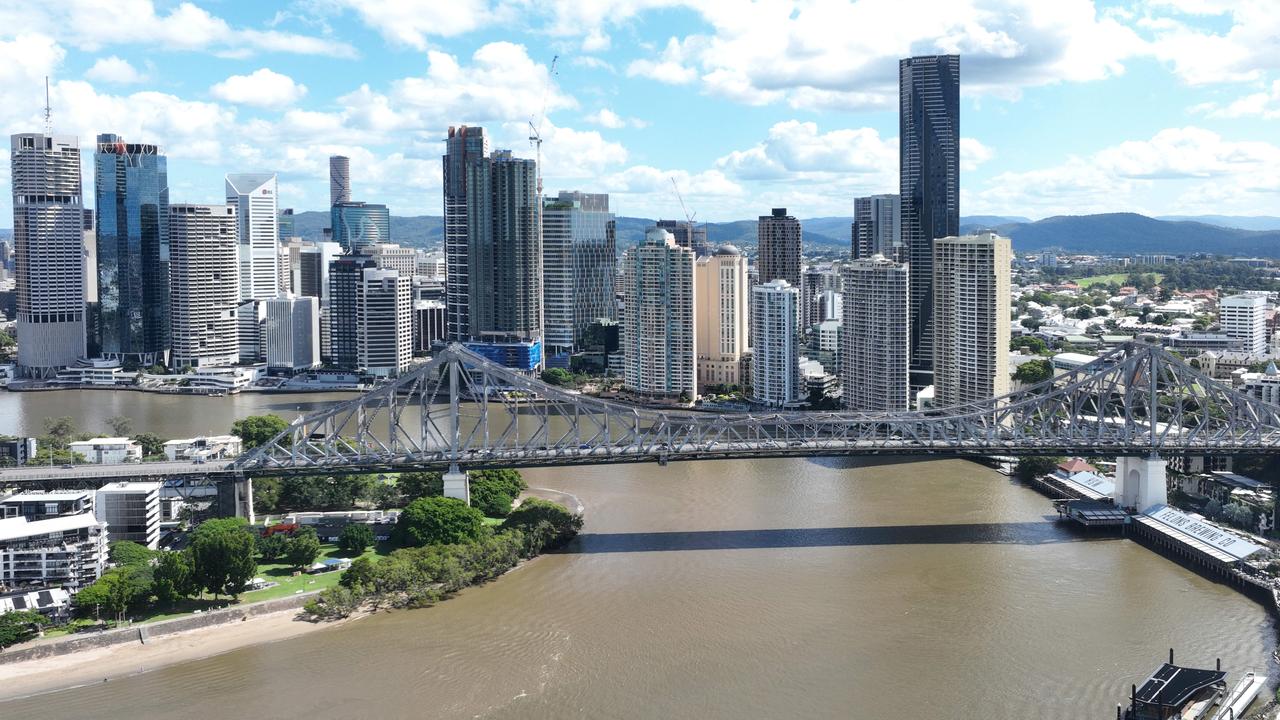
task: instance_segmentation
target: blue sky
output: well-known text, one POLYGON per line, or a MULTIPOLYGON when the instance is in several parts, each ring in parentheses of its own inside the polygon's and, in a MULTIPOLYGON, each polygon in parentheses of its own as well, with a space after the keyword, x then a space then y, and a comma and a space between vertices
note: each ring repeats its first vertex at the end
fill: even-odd
MULTIPOLYGON (((280 173, 282 205, 308 210, 327 206, 327 156, 351 155, 354 198, 389 204, 395 214, 441 214, 439 157, 449 124, 483 124, 499 145, 531 157, 527 123, 547 111, 542 123, 545 188, 610 192, 613 211, 626 215, 679 217, 672 176, 699 220, 741 219, 784 205, 802 217, 850 214, 855 195, 897 190, 896 60, 908 54, 959 52, 962 57, 962 214, 1054 215, 1128 210, 1153 214, 1280 214, 1280 16, 1272 0, 856 0, 423 0, 300 0, 296 2, 83 0, 38 4, 0 1, 0 124, 5 134, 42 129, 43 76, 51 75, 55 132, 79 134, 83 148, 100 132, 118 132, 131 141, 160 143, 168 156, 172 201, 220 202, 225 172, 274 171, 280 173)), ((9 226, 9 172, 0 167, 0 225, 9 226)))

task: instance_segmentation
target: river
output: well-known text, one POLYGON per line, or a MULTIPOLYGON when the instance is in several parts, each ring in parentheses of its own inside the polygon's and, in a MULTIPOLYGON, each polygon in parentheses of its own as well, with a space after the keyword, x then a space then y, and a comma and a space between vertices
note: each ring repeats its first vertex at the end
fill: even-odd
MULTIPOLYGON (((1209 668, 1218 656, 1233 679, 1248 669, 1268 670, 1277 631, 1263 607, 1127 540, 1089 538, 1055 522, 1048 500, 985 467, 959 460, 881 464, 827 458, 547 469, 525 472, 530 485, 574 492, 588 508, 585 532, 564 552, 540 558, 504 577, 430 609, 388 613, 308 635, 97 685, 0 705, 0 718, 149 718, 296 717, 319 718, 782 718, 1113 718, 1115 705, 1175 647, 1181 662, 1209 668)), ((324 399, 247 396, 214 399, 95 393, 0 394, 0 432, 37 431, 43 415, 71 414, 87 426, 118 413, 133 417, 139 429, 174 435, 223 430, 240 414, 324 399)))

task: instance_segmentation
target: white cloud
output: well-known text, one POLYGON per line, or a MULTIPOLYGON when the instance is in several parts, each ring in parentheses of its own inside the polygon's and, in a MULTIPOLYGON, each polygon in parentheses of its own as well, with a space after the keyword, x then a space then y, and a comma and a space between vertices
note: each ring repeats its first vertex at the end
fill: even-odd
POLYGON ((716 161, 716 167, 723 170, 731 177, 753 180, 813 181, 827 183, 835 181, 847 184, 885 186, 896 185, 898 150, 896 139, 882 139, 874 128, 840 129, 822 133, 816 123, 791 120, 772 125, 764 141, 746 150, 734 151, 716 161))
POLYGON ((1195 0, 1167 0, 1161 5, 1172 5, 1177 11, 1210 14, 1230 13, 1231 26, 1221 33, 1212 26, 1191 26, 1182 19, 1156 14, 1148 14, 1138 23, 1152 34, 1152 52, 1159 59, 1167 63, 1184 82, 1193 85, 1262 80, 1267 72, 1280 69, 1280 14, 1271 0, 1238 0, 1232 3, 1202 2, 1195 0))
POLYGON ((387 41, 421 50, 428 49, 430 36, 450 37, 469 32, 497 20, 485 0, 338 0, 341 4, 354 11, 365 24, 379 32, 387 41))
POLYGON ((702 43, 702 37, 691 36, 682 41, 673 37, 669 39, 666 46, 657 59, 636 59, 627 66, 626 74, 631 77, 638 76, 646 77, 668 84, 689 84, 697 78, 697 71, 688 64, 697 49, 702 43))
POLYGON ((1280 119, 1280 80, 1274 80, 1269 89, 1243 96, 1225 106, 1220 106, 1216 103, 1211 102, 1198 105, 1191 108, 1192 112, 1203 113, 1212 118, 1238 118, 1252 116, 1256 116, 1268 119, 1280 119))
POLYGON ((976 139, 961 137, 960 142, 960 170, 965 171, 974 171, 977 167, 993 158, 995 154, 994 150, 976 139))
POLYGON ((294 104, 308 92, 306 86, 296 82, 289 76, 274 72, 268 68, 261 68, 248 75, 233 75, 211 87, 210 94, 219 99, 232 103, 265 107, 285 107, 294 104))
POLYGON ((95 63, 85 74, 86 79, 117 84, 135 84, 143 82, 146 78, 133 67, 129 62, 116 56, 112 56, 98 59, 95 63))
POLYGON ((584 117, 587 122, 611 129, 619 129, 627 127, 642 128, 647 127, 648 123, 643 120, 635 118, 624 118, 608 108, 600 108, 599 110, 584 117))

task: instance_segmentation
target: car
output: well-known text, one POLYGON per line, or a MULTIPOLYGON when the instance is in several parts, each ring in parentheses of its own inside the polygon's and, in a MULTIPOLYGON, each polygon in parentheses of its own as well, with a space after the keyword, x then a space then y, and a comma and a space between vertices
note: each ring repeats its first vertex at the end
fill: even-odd
POLYGON ((63 464, 61 467, 64 469, 74 469, 76 465, 72 464, 63 464))

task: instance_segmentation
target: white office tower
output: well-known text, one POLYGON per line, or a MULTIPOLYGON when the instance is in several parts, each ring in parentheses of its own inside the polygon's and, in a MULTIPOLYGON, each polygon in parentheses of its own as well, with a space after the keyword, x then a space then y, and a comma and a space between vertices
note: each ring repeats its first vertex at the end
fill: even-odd
POLYGON ((350 171, 350 161, 348 157, 342 156, 330 156, 329 161, 330 193, 331 197, 331 206, 346 202, 350 202, 351 198, 350 171))
POLYGON ((265 347, 265 356, 268 368, 295 372, 320 366, 320 326, 319 301, 316 297, 282 294, 265 302, 265 318, 263 334, 265 347))
POLYGON ((1011 248, 1010 239, 991 233, 976 235, 938 238, 933 245, 934 378, 936 407, 943 407, 1001 396, 1009 391, 1008 351, 1010 338, 1010 276, 1011 248))
POLYGON ((622 314, 621 342, 624 359, 624 385, 634 393, 655 398, 693 400, 696 396, 695 318, 694 311, 694 251, 678 245, 670 232, 655 227, 647 230, 644 241, 623 254, 623 289, 625 310, 622 314))
POLYGON ((562 190, 557 197, 544 199, 542 222, 543 314, 545 355, 548 367, 569 368, 571 353, 581 348, 584 335, 590 323, 602 318, 614 319, 616 257, 615 218, 608 208, 608 195, 562 190))
POLYGON ((711 254, 698 257, 695 263, 697 380, 700 391, 712 386, 734 386, 743 384, 740 371, 744 354, 747 350, 749 293, 746 257, 734 245, 724 245, 714 250, 711 254))
POLYGON ((235 365, 239 360, 236 310, 239 303, 237 227, 235 207, 227 205, 170 204, 169 209, 172 361, 175 367, 201 367, 235 365))
POLYGON ((160 533, 160 498, 161 482, 118 482, 101 487, 97 492, 94 504, 94 515, 98 521, 106 523, 109 543, 124 540, 142 544, 153 550, 158 548, 160 533))
POLYGON ((359 367, 373 375, 384 377, 394 376, 409 366, 412 355, 412 311, 410 298, 411 278, 400 275, 396 270, 380 268, 364 268, 362 274, 357 300, 357 353, 359 367))
POLYGON ((279 257, 278 250, 277 181, 276 174, 259 173, 227 174, 226 179, 227 204, 237 207, 238 222, 240 300, 254 299, 265 300, 275 297, 279 293, 278 270, 279 257))
POLYGON ((12 176, 18 354, 17 363, 21 376, 46 378, 54 376, 57 370, 74 364, 86 354, 86 307, 84 219, 79 145, 76 137, 30 133, 11 135, 11 170, 12 176))
POLYGON ((1240 342, 1242 351, 1252 355, 1262 355, 1266 353, 1267 346, 1266 331, 1266 297, 1259 295, 1238 294, 1222 298, 1219 307, 1219 322, 1222 330, 1229 337, 1240 342))
POLYGON ((895 262, 878 253, 866 259, 855 260, 843 268, 843 317, 840 342, 842 396, 845 408, 857 411, 905 411, 909 409, 909 273, 907 265, 895 262))
POLYGON ((752 398, 754 402, 773 407, 793 406, 807 397, 800 367, 800 333, 797 323, 799 315, 800 291, 784 279, 776 279, 752 288, 750 319, 754 344, 752 350, 752 398))

